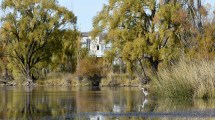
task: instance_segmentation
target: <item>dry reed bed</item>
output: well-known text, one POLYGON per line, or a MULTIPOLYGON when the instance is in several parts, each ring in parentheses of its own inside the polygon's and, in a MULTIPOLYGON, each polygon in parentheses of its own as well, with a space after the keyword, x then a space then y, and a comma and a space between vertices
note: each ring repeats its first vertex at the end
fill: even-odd
POLYGON ((177 98, 214 98, 215 96, 215 61, 192 61, 182 60, 176 65, 172 66, 167 69, 160 70, 158 73, 158 76, 153 78, 153 82, 151 84, 151 89, 152 93, 156 94, 159 96, 177 98))

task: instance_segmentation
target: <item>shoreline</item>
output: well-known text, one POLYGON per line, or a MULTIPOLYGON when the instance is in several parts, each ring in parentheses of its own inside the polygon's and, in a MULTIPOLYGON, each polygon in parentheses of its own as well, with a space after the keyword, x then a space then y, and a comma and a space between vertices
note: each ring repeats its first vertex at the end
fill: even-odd
POLYGON ((112 85, 104 85, 94 86, 87 84, 83 85, 85 84, 76 84, 74 85, 66 83, 60 84, 47 84, 49 83, 45 84, 42 84, 34 83, 31 85, 27 85, 27 83, 22 83, 11 82, 4 84, 0 84, 0 86, 7 86, 5 87, 10 86, 15 86, 13 87, 20 86, 30 86, 28 87, 33 86, 39 86, 37 87, 44 86, 56 87, 54 86, 58 87, 62 87, 66 86, 71 87, 139 87, 142 85, 132 84, 134 85, 130 84, 112 85))

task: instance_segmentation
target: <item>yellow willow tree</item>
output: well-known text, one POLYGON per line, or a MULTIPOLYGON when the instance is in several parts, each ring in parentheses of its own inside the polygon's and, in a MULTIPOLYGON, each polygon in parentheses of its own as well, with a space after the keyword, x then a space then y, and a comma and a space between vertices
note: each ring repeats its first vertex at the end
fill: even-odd
POLYGON ((215 17, 215 13, 212 13, 211 6, 210 4, 205 4, 207 5, 202 4, 202 0, 183 0, 183 8, 186 10, 187 14, 187 19, 189 19, 185 22, 189 23, 184 28, 179 35, 182 42, 183 40, 183 46, 185 55, 189 58, 194 59, 203 60, 201 59, 207 60, 211 60, 215 58, 215 53, 214 55, 215 47, 215 36, 214 38, 215 31, 214 33, 215 27, 214 28, 215 23, 214 18, 215 17))
POLYGON ((76 18, 73 13, 67 10, 66 8, 59 6, 56 0, 3 0, 1 5, 6 14, 2 18, 2 23, 1 30, 2 40, 7 46, 6 54, 12 67, 18 70, 20 74, 26 78, 27 82, 32 83, 34 77, 33 72, 34 68, 41 67, 37 64, 42 64, 47 66, 50 61, 53 54, 60 52, 63 48, 63 37, 65 30, 70 28, 73 29, 76 23, 76 18))
POLYGON ((180 32, 181 26, 186 23, 184 22, 186 19, 186 14, 182 7, 180 3, 176 1, 171 1, 163 3, 156 0, 109 0, 108 4, 103 7, 102 11, 94 18, 93 25, 94 28, 91 34, 94 37, 100 33, 105 32, 107 33, 106 38, 107 41, 111 41, 112 45, 112 50, 107 54, 109 55, 122 58, 126 65, 129 71, 135 71, 137 75, 142 82, 147 82, 148 78, 145 72, 145 68, 144 61, 146 61, 151 65, 152 71, 157 72, 159 63, 163 61, 170 61, 175 58, 176 58, 179 52, 180 44, 180 40, 176 33, 180 32))
POLYGON ((213 19, 212 22, 209 18, 209 21, 206 21, 204 22, 202 27, 201 28, 201 32, 197 31, 187 31, 191 33, 196 33, 191 36, 188 36, 189 40, 186 41, 189 42, 188 47, 187 46, 185 47, 186 57, 191 58, 189 59, 206 60, 214 60, 215 58, 215 22, 213 19))
POLYGON ((63 32, 62 39, 62 47, 61 52, 57 53, 59 54, 54 54, 51 59, 52 59, 51 64, 50 62, 48 69, 54 72, 58 71, 65 72, 74 73, 76 71, 77 59, 77 49, 78 43, 79 31, 75 30, 66 30, 63 32))

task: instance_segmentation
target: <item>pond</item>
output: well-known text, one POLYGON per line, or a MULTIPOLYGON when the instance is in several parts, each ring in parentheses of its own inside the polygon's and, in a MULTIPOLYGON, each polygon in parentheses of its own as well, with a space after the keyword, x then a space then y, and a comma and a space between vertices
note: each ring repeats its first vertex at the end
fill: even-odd
POLYGON ((32 88, 26 87, 0 87, 0 119, 16 119, 21 120, 25 119, 38 120, 38 119, 45 120, 61 119, 84 120, 131 120, 160 119, 211 119, 215 118, 215 100, 211 99, 212 100, 181 100, 161 99, 154 97, 144 97, 143 93, 139 88, 125 87, 120 87, 116 88, 112 87, 104 87, 100 88, 90 87, 75 88, 67 87, 36 87, 32 88))

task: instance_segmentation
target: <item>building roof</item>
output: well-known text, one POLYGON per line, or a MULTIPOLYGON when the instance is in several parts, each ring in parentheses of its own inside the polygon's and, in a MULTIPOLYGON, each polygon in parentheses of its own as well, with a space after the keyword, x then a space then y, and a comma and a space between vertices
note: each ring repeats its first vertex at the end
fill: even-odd
MULTIPOLYGON (((99 35, 99 43, 103 42, 105 37, 107 34, 106 33, 102 33, 100 34, 99 35)), ((81 32, 81 37, 89 37, 90 36, 90 32, 81 32)))
POLYGON ((81 36, 84 37, 88 37, 89 36, 89 32, 81 32, 81 36))

